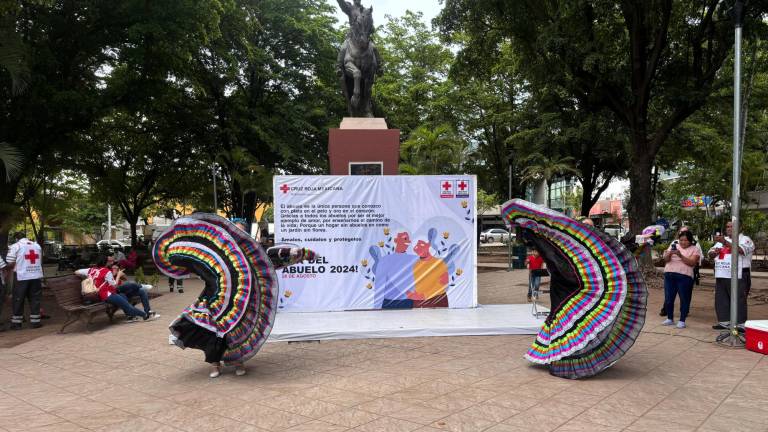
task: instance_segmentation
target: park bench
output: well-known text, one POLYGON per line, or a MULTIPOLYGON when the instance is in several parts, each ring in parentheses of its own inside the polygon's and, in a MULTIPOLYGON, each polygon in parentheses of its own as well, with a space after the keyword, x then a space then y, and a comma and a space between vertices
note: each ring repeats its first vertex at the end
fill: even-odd
MULTIPOLYGON (((45 281, 45 285, 53 294, 57 304, 67 315, 67 319, 59 331, 59 333, 64 333, 64 329, 68 326, 80 320, 81 317, 87 317, 86 324, 86 329, 88 329, 93 320, 93 316, 102 312, 106 313, 111 323, 117 308, 113 305, 101 301, 90 304, 84 304, 82 300, 81 291, 81 284, 82 278, 74 274, 65 276, 48 278, 45 281)), ((133 297, 128 300, 134 305, 140 302, 139 297, 133 297)), ((157 294, 149 293, 150 298, 157 297, 157 294)))

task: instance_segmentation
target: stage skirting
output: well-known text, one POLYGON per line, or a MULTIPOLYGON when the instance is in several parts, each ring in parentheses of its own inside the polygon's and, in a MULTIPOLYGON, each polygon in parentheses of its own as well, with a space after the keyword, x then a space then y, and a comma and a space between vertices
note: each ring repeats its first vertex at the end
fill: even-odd
MULTIPOLYGON (((531 304, 507 304, 505 305, 481 305, 476 308, 456 309, 420 309, 295 313, 278 313, 268 341, 298 341, 410 337, 441 336, 475 336, 523 334, 536 334, 542 326, 543 318, 534 318, 531 312, 531 304)), ((547 311, 540 307, 538 311, 547 311)))

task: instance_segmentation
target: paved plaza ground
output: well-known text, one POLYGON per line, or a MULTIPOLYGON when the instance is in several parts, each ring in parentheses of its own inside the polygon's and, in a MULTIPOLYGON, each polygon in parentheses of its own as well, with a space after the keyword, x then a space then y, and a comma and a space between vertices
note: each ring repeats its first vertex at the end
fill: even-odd
MULTIPOLYGON (((643 332, 630 352, 612 368, 592 379, 573 381, 552 377, 545 368, 532 366, 522 357, 534 336, 452 337, 381 339, 295 343, 268 343, 247 365, 248 375, 236 378, 230 370, 213 381, 199 351, 184 351, 167 344, 167 323, 199 293, 200 282, 190 281, 184 294, 166 292, 152 304, 163 316, 160 320, 146 323, 106 325, 106 318, 89 334, 77 323, 61 336, 46 329, 0 333, 0 431, 201 431, 480 431, 503 432, 530 431, 768 431, 768 357, 755 353, 718 347, 713 343, 712 280, 705 279, 702 287, 695 289, 689 328, 682 330, 660 326, 658 311, 664 294, 659 290, 650 291, 648 318, 643 332)), ((526 271, 480 271, 479 276, 479 301, 484 304, 525 302, 526 271)), ((750 317, 768 319, 768 307, 760 300, 751 300, 750 317)), ((755 278, 756 289, 768 290, 768 279, 755 278)))

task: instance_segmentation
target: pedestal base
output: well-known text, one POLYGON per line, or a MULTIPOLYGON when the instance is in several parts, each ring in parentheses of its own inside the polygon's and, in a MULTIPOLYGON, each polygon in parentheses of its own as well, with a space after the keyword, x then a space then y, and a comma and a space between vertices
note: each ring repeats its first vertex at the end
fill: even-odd
POLYGON ((394 175, 398 174, 400 133, 398 129, 387 129, 385 120, 381 118, 344 118, 339 129, 330 129, 328 151, 331 175, 347 175, 356 173, 394 175), (357 172, 354 168, 360 168, 357 172))

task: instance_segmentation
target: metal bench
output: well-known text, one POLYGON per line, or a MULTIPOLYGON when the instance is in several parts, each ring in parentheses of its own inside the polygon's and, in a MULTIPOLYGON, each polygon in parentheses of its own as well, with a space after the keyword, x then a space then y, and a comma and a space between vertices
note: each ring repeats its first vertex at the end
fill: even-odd
MULTIPOLYGON (((81 284, 82 278, 76 275, 66 275, 66 276, 47 278, 44 285, 52 292, 59 307, 67 313, 67 319, 59 331, 59 333, 64 333, 64 329, 68 326, 80 320, 81 317, 87 317, 86 324, 86 330, 89 330, 94 315, 105 312, 111 323, 117 309, 114 305, 103 302, 97 302, 90 304, 83 304, 81 293, 81 284)), ((140 300, 137 296, 128 300, 133 304, 137 304, 140 300)), ((151 294, 150 297, 156 297, 151 294)))

